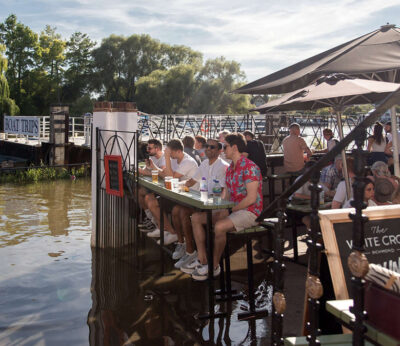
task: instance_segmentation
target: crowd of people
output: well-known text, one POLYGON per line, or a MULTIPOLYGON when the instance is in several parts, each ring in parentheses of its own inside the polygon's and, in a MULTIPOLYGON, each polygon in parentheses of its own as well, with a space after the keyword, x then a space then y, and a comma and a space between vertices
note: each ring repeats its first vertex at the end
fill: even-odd
MULTIPOLYGON (((164 150, 161 142, 155 138, 148 141, 147 150, 149 157, 146 161, 146 167, 138 170, 141 175, 151 175, 152 170, 157 170, 161 179, 169 176, 185 182, 185 186, 193 190, 199 190, 199 186, 202 179, 207 180, 208 190, 211 195, 216 181, 222 188, 222 198, 235 202, 230 213, 227 209, 215 210, 212 214, 212 220, 215 236, 214 259, 215 266, 214 271, 215 276, 220 274, 219 261, 225 247, 227 232, 238 231, 257 225, 256 219, 260 215, 263 208, 262 181, 262 172, 266 174, 266 157, 264 145, 260 142, 254 139, 254 134, 247 130, 244 134, 224 131, 219 134, 218 139, 206 139, 201 136, 192 137, 187 135, 183 140, 173 139, 168 142, 164 150)), ((164 245, 176 243, 172 258, 176 261, 175 267, 192 276, 196 280, 202 281, 208 277, 208 270, 205 239, 205 225, 207 221, 206 214, 185 206, 168 204, 164 210, 164 231, 160 232, 160 208, 158 200, 152 192, 141 187, 139 191, 139 203, 146 216, 141 229, 149 237, 159 237, 164 236, 164 245), (171 214, 171 222, 166 214, 171 214)))
MULTIPOLYGON (((267 165, 264 144, 256 139, 251 131, 246 131, 242 134, 221 131, 216 139, 207 139, 200 135, 195 137, 187 136, 182 139, 171 139, 164 149, 162 142, 156 139, 150 139, 147 144, 147 152, 146 167, 138 170, 140 174, 150 176, 155 169, 161 178, 170 177, 177 178, 184 183, 187 188, 198 191, 202 180, 207 182, 209 195, 216 183, 222 187, 222 198, 232 201, 234 205, 230 212, 226 209, 214 210, 212 216, 215 238, 214 256, 214 277, 220 274, 219 262, 225 247, 227 232, 238 231, 257 225, 257 219, 263 208, 262 183, 267 174, 267 165)), ((208 276, 205 227, 207 220, 206 214, 182 205, 167 204, 164 209, 164 231, 160 232, 160 206, 157 197, 142 186, 139 190, 139 203, 146 216, 140 230, 146 232, 148 237, 158 238, 164 235, 164 244, 176 244, 172 257, 175 261, 175 267, 183 272, 191 275, 195 280, 204 281, 208 276), (166 214, 171 214, 170 220, 166 214)), ((399 180, 391 175, 387 162, 391 151, 392 141, 390 124, 383 125, 376 122, 373 134, 368 140, 370 175, 365 177, 365 189, 364 200, 367 206, 383 205, 400 202, 400 191, 399 180), (386 131, 386 138, 382 137, 384 127, 386 131)), ((296 122, 289 126, 289 135, 282 141, 285 172, 298 176, 313 165, 314 161, 309 161, 313 153, 300 134, 300 127, 296 122)), ((343 176, 343 162, 341 156, 337 156, 332 162, 321 170, 320 182, 325 198, 331 200, 331 208, 352 207, 352 189, 348 194, 343 176)), ((319 152, 328 152, 338 143, 330 129, 324 129, 323 134, 328 146, 319 152)), ((309 181, 293 194, 292 199, 310 199, 309 181)), ((346 158, 348 176, 351 182, 354 180, 353 158, 346 158)), ((307 225, 307 218, 303 221, 307 225)))

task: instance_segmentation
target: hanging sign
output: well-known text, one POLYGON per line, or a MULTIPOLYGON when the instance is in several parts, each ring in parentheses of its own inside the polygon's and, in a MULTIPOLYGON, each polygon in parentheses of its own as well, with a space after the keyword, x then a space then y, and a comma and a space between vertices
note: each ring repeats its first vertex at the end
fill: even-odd
POLYGON ((39 137, 40 122, 38 117, 28 116, 4 116, 4 132, 10 134, 16 134, 25 135, 33 137, 39 137))
POLYGON ((123 189, 122 166, 122 157, 115 155, 105 155, 104 158, 105 168, 106 190, 107 193, 113 195, 123 197, 123 189))

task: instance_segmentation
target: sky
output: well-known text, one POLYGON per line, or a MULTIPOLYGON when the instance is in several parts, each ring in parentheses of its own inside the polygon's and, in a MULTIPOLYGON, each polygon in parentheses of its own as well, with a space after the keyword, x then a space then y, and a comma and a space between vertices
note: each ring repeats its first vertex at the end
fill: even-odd
POLYGON ((12 13, 17 15, 18 20, 39 34, 47 24, 57 28, 57 32, 67 39, 75 31, 87 33, 91 39, 100 43, 101 39, 113 34, 128 36, 135 34, 149 34, 154 38, 169 44, 185 45, 203 53, 205 59, 222 56, 240 63, 249 83, 250 82, 340 44, 377 29, 387 23, 400 25, 400 0, 321 0, 317 1, 305 0, 250 0, 246 1, 230 0, 147 0, 143 1, 131 0, 0 0, 0 22, 12 13))

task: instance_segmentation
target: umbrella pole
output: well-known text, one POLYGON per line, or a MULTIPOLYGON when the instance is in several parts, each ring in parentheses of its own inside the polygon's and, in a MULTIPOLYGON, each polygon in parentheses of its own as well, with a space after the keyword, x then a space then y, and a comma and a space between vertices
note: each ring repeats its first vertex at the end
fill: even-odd
MULTIPOLYGON (((399 160, 398 139, 397 121, 395 105, 390 110, 391 116, 392 132, 391 130, 392 135, 393 153, 394 176, 400 177, 399 160)), ((395 83, 396 72, 391 70, 391 74, 393 83, 395 83)))
POLYGON ((394 176, 400 177, 399 162, 398 138, 397 122, 396 111, 395 107, 390 108, 391 118, 392 137, 393 151, 394 176))
MULTIPOLYGON (((347 199, 350 199, 350 193, 351 189, 347 166, 345 149, 344 151, 344 148, 341 153, 342 158, 343 172, 344 177, 346 186, 346 191, 347 199)), ((342 120, 341 115, 342 117, 342 112, 338 110, 335 110, 338 128, 340 140, 344 139, 342 120)))

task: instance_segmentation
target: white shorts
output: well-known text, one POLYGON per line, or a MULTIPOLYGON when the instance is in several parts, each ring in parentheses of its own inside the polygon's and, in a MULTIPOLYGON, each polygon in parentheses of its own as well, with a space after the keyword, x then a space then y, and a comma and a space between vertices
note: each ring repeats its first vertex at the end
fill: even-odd
POLYGON ((256 221, 257 217, 255 214, 247 210, 243 209, 231 213, 228 217, 232 222, 234 224, 235 230, 239 232, 240 231, 247 228, 255 226, 259 223, 256 221))

